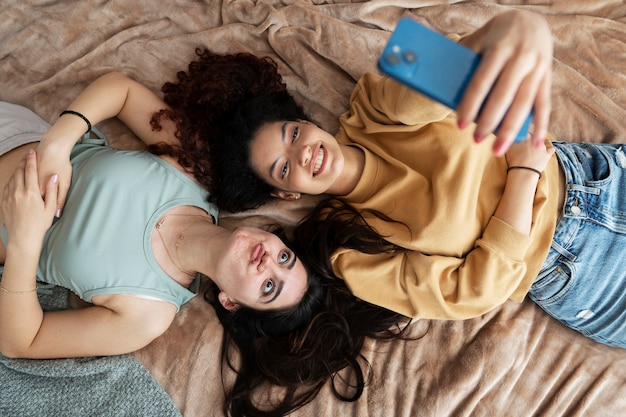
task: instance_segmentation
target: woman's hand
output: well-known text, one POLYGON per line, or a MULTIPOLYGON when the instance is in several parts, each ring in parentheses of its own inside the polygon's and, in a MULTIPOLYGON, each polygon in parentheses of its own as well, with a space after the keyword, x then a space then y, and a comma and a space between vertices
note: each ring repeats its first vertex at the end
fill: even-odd
POLYGON ((72 146, 62 143, 48 142, 44 140, 38 145, 37 152, 38 174, 41 196, 45 195, 49 180, 54 175, 58 175, 58 189, 55 216, 60 217, 67 195, 71 183, 72 167, 69 158, 72 146))
POLYGON ((543 173, 543 171, 555 151, 554 146, 546 147, 544 142, 540 147, 536 147, 533 143, 527 140, 523 142, 511 145, 511 146, 505 156, 508 164, 508 166, 523 166, 531 168, 543 173))
POLYGON ((2 204, 3 217, 9 238, 7 249, 11 246, 19 247, 23 250, 37 250, 37 255, 45 233, 51 225, 57 207, 58 175, 52 175, 46 182, 43 198, 39 187, 36 154, 35 150, 31 150, 19 164, 14 174, 5 187, 2 204))
POLYGON ((496 155, 500 156, 504 154, 513 142, 524 121, 532 109, 534 127, 531 138, 532 143, 537 147, 541 146, 546 136, 551 108, 551 99, 553 40, 550 30, 544 18, 539 15, 524 11, 510 11, 497 16, 475 32, 462 40, 462 43, 482 55, 481 62, 465 93, 457 110, 459 126, 463 127, 470 121, 476 121, 475 140, 479 142, 496 129, 501 121, 493 148, 496 155))

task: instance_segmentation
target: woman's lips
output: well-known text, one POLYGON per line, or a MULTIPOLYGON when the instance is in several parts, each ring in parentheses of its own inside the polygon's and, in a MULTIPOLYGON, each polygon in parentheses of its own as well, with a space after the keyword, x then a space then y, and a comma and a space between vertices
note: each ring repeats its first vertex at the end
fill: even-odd
POLYGON ((260 264, 265 254, 265 250, 262 244, 258 243, 253 250, 252 255, 251 262, 254 264, 260 264))

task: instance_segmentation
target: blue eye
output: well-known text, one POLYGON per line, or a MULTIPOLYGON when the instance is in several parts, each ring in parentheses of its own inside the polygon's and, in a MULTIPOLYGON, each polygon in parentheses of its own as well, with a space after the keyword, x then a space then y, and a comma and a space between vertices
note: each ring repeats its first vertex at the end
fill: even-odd
POLYGON ((290 253, 286 252, 282 252, 279 258, 279 263, 282 264, 283 264, 289 261, 290 257, 291 259, 290 253))
POLYGON ((275 286, 273 280, 272 281, 271 279, 266 282, 264 288, 263 286, 263 291, 264 295, 267 295, 273 292, 275 286))

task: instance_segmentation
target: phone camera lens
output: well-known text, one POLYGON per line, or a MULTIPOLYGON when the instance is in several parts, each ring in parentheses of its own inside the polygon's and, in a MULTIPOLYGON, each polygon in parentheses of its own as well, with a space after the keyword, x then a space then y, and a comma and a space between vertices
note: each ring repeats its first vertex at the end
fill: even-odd
POLYGON ((400 58, 397 54, 389 53, 391 54, 387 54, 385 58, 386 60, 389 64, 394 66, 399 64, 400 62, 400 58))
POLYGON ((417 54, 411 51, 405 51, 402 55, 403 60, 408 63, 414 63, 417 59, 417 54))

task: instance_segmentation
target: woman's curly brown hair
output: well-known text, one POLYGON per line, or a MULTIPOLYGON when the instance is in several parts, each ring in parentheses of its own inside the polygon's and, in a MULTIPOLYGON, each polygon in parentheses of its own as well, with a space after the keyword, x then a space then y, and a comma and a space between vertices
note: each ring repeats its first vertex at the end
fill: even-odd
POLYGON ((174 121, 176 128, 176 136, 180 142, 180 146, 174 146, 161 143, 149 146, 149 151, 157 155, 170 155, 178 159, 179 163, 193 175, 199 183, 209 190, 212 186, 212 173, 210 163, 210 138, 219 134, 218 124, 221 119, 242 103, 261 95, 265 95, 286 91, 286 87, 274 61, 267 57, 263 58, 244 53, 225 55, 215 54, 206 49, 196 49, 197 59, 189 64, 187 72, 181 70, 176 74, 177 82, 166 82, 161 89, 164 94, 164 100, 172 110, 163 110, 153 115, 151 125, 153 129, 160 130, 163 119, 174 121))

